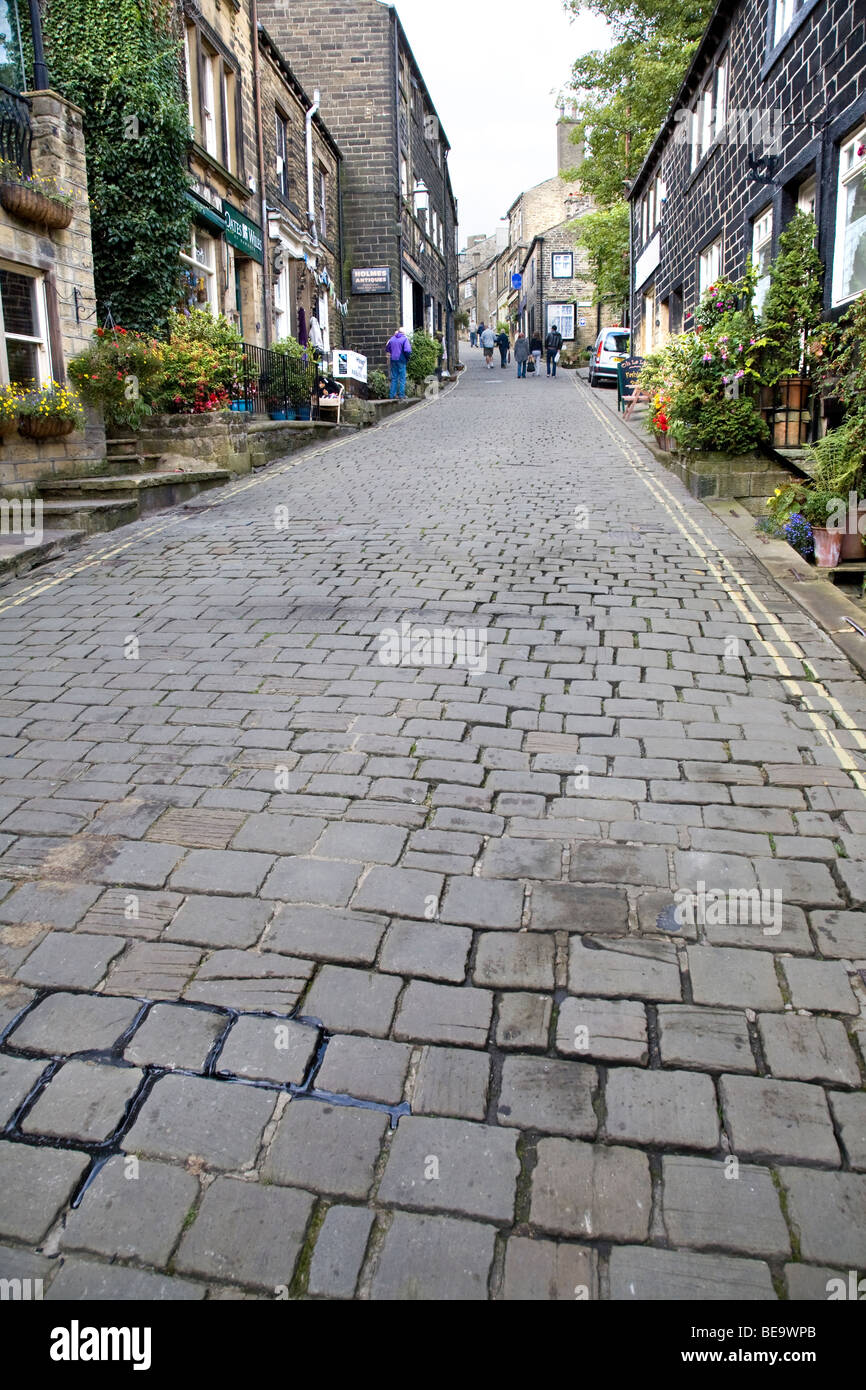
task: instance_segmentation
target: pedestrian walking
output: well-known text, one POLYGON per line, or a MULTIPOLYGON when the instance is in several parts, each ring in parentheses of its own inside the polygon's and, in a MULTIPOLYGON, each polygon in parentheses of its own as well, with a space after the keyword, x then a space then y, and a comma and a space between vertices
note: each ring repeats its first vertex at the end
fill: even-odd
POLYGON ((473 327, 470 330, 470 346, 474 348, 476 346, 477 336, 477 329, 473 327))
POLYGON ((563 345, 563 339, 559 329, 555 327, 548 333, 545 343, 547 370, 548 377, 557 375, 557 361, 563 345))
POLYGON ((484 330, 481 336, 481 343, 484 355, 485 364, 488 369, 493 369, 493 352, 497 341, 496 336, 491 328, 487 326, 484 330))
POLYGON ((532 335, 530 342, 530 351, 534 360, 536 376, 540 375, 539 369, 543 351, 543 344, 539 335, 536 333, 532 335))
POLYGON ((502 330, 495 340, 500 352, 502 370, 507 367, 509 353, 511 346, 509 336, 507 330, 502 330))
POLYGON ((525 379, 527 374, 527 362, 531 354, 529 342, 525 335, 521 331, 517 337, 514 348, 514 359, 517 364, 517 373, 518 379, 523 378, 525 379))
POLYGON ((482 338, 484 333, 486 329, 486 326, 483 321, 478 324, 477 333, 478 342, 479 348, 482 344, 482 338))
POLYGON ((390 363, 391 386, 390 391, 390 399, 405 399, 406 395, 407 369, 408 362, 412 352, 412 346, 402 327, 389 339, 386 348, 390 363))

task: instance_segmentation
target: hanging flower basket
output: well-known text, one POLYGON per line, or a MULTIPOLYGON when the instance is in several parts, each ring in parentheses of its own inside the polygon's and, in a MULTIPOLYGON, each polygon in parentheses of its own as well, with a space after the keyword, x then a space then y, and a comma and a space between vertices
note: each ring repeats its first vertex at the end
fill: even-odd
POLYGON ((18 426, 20 434, 28 438, 37 439, 56 438, 70 434, 76 428, 74 420, 48 417, 26 416, 21 418, 18 426))
POLYGON ((71 224, 73 213, 73 206, 15 182, 2 181, 0 185, 0 203, 7 212, 23 220, 38 224, 53 230, 65 229, 71 224))

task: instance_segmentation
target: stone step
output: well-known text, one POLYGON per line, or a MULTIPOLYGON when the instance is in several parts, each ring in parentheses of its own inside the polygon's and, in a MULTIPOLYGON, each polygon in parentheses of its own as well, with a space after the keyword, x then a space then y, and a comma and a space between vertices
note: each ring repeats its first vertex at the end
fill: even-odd
POLYGON ((232 472, 225 469, 202 469, 185 472, 158 472, 81 477, 75 479, 47 481, 39 486, 43 504, 66 503, 88 520, 94 529, 102 530, 133 521, 144 515, 189 501, 204 491, 223 486, 233 478, 232 472), (108 503, 114 510, 82 510, 82 504, 108 503))
POLYGON ((67 500, 63 501, 43 500, 43 516, 46 523, 54 530, 71 530, 90 535, 109 531, 136 520, 140 514, 136 500, 67 500))

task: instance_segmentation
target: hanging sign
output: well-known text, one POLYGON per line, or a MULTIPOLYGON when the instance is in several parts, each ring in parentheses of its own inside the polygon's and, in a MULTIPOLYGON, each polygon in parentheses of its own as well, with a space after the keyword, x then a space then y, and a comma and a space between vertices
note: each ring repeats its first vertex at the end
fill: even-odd
POLYGON ((223 200, 223 215, 225 223, 225 238, 228 243, 260 263, 264 261, 264 242, 261 228, 254 223, 231 204, 223 200))

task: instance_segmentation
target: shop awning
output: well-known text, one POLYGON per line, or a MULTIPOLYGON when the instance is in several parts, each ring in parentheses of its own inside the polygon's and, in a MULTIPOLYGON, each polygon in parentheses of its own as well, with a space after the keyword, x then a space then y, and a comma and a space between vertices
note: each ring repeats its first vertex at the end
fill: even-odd
POLYGON ((185 196, 195 219, 199 224, 205 226, 221 235, 225 233, 226 226, 224 218, 204 201, 188 190, 185 196))

